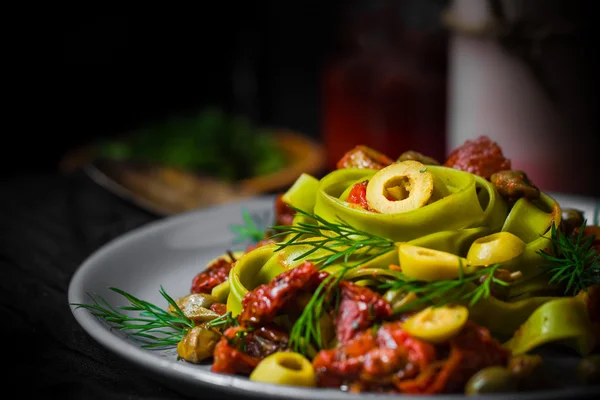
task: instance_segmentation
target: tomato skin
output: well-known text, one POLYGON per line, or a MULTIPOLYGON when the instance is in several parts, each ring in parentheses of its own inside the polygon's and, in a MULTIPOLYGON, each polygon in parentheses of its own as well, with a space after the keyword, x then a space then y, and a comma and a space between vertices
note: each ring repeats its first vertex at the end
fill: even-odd
POLYGON ((323 279, 323 275, 312 263, 308 261, 297 267, 284 272, 280 274, 270 282, 259 286, 245 295, 242 301, 243 310, 238 319, 242 324, 255 325, 261 325, 267 323, 271 323, 275 317, 281 310, 294 305, 296 299, 299 294, 303 292, 310 292, 315 290, 323 279))
POLYGON ((272 326, 265 326, 255 329, 242 326, 237 326, 226 329, 221 338, 215 347, 213 354, 213 359, 212 372, 219 373, 249 375, 254 369, 260 361, 269 355, 286 348, 289 339, 288 334, 272 326))
POLYGON ((343 281, 339 283, 341 290, 341 300, 339 306, 339 311, 335 313, 336 335, 338 343, 346 343, 354 337, 356 333, 372 326, 373 322, 385 319, 392 315, 392 310, 390 305, 377 293, 366 287, 360 286, 348 281, 343 281))
POLYGON ((318 385, 322 387, 339 387, 345 384, 350 385, 353 391, 397 391, 393 386, 394 381, 401 379, 416 377, 422 369, 435 359, 436 352, 432 345, 413 338, 402 329, 402 322, 385 322, 377 331, 367 329, 358 334, 344 345, 339 347, 320 351, 312 362, 318 377, 318 385))
POLYGON ((191 293, 203 293, 210 294, 214 287, 222 283, 228 279, 229 272, 232 267, 232 263, 222 257, 208 266, 206 270, 196 275, 192 281, 191 293))
POLYGON ((353 186, 348 195, 347 202, 369 211, 370 209, 366 197, 366 192, 368 181, 364 181, 353 185, 353 186))
POLYGON ((294 217, 296 212, 294 209, 290 208, 288 204, 284 202, 282 197, 284 193, 281 193, 276 196, 274 204, 275 220, 275 225, 284 225, 288 226, 292 225, 294 217))
POLYGON ((415 338, 402 328, 403 321, 384 322, 377 331, 367 329, 359 333, 346 344, 332 349, 321 350, 313 360, 313 365, 317 374, 318 386, 337 388, 346 385, 351 391, 390 392, 413 394, 429 394, 461 392, 469 378, 478 371, 489 366, 507 366, 510 354, 500 343, 493 339, 488 330, 471 321, 467 322, 461 332, 445 343, 436 345, 415 338))

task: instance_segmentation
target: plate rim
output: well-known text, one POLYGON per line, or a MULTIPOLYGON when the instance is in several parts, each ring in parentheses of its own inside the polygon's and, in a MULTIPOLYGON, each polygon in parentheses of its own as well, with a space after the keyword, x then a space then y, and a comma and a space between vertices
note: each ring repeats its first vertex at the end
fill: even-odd
MULTIPOLYGON (((190 368, 181 361, 162 359, 153 355, 151 351, 136 346, 134 342, 126 340, 113 340, 118 337, 113 334, 108 324, 100 320, 84 309, 79 309, 72 303, 83 303, 87 293, 82 291, 88 275, 100 265, 99 261, 106 255, 137 240, 143 240, 144 236, 162 230, 166 231, 184 221, 188 223, 190 218, 200 219, 208 214, 222 212, 254 202, 260 207, 266 207, 273 203, 274 195, 261 195, 239 201, 207 207, 157 219, 122 234, 110 240, 93 251, 76 269, 72 275, 68 287, 68 305, 74 318, 83 331, 108 351, 122 359, 137 366, 141 373, 147 373, 177 392, 179 387, 176 382, 182 383, 186 386, 199 386, 221 392, 225 395, 239 395, 259 397, 268 399, 313 400, 317 398, 324 400, 386 400, 398 398, 399 394, 363 393, 357 394, 344 392, 337 389, 307 388, 252 382, 245 378, 232 375, 219 374, 200 369, 192 373, 190 368)), ((447 400, 451 399, 482 398, 492 400, 547 400, 567 398, 573 396, 580 398, 594 394, 600 395, 600 386, 582 386, 577 388, 553 389, 546 390, 471 396, 459 394, 415 395, 400 395, 407 400, 447 400)))

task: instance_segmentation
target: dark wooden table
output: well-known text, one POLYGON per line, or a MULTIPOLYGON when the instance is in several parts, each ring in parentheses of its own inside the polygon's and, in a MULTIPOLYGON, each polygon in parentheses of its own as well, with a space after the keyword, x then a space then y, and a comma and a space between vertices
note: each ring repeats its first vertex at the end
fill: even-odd
MULTIPOLYGON (((4 348, 4 365, 10 372, 2 377, 9 385, 8 390, 14 385, 16 392, 28 396, 37 394, 46 398, 69 399, 138 399, 175 400, 183 397, 146 376, 139 370, 100 346, 77 324, 68 305, 67 292, 71 277, 80 264, 94 251, 115 237, 158 218, 124 201, 100 187, 80 172, 69 175, 47 174, 40 173, 10 177, 3 180, 0 187, 0 211, 2 227, 0 238, 0 263, 3 273, 0 283, 2 333, 4 348)), ((223 397, 207 391, 204 398, 223 397)))

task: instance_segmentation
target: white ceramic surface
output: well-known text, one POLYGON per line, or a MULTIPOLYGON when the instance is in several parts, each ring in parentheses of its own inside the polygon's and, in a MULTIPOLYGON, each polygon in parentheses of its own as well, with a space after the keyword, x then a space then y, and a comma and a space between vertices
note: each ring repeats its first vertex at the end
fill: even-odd
MULTIPOLYGON (((76 272, 71 280, 68 295, 69 304, 90 302, 87 293, 97 293, 114 305, 125 305, 123 298, 108 289, 115 286, 141 299, 166 307, 166 303, 159 292, 161 286, 174 298, 183 296, 189 293, 193 277, 204 268, 209 260, 226 252, 228 248, 233 250, 245 248, 245 244, 231 245, 234 235, 228 226, 242 224, 242 212, 245 208, 251 212, 270 213, 273 208, 273 197, 263 197, 186 213, 156 221, 126 234, 107 244, 89 257, 76 272)), ((176 351, 157 351, 142 349, 139 344, 91 315, 87 310, 71 306, 74 316, 83 329, 103 346, 142 369, 155 379, 192 397, 206 398, 208 390, 222 394, 224 398, 252 398, 273 399, 277 398, 338 400, 351 399, 397 399, 398 395, 349 394, 333 389, 309 389, 262 384, 249 381, 247 378, 211 373, 209 365, 196 365, 176 360, 176 351)), ((542 392, 485 396, 486 399, 517 399, 521 400, 573 398, 592 393, 590 388, 582 389, 565 382, 565 389, 542 392)), ((568 353, 560 352, 548 355, 548 362, 556 364, 556 377, 567 376, 562 371, 572 371, 578 359, 568 353)), ((583 210, 591 217, 594 207, 592 199, 555 195, 556 199, 565 207, 575 207, 583 210)), ((402 399, 439 400, 465 398, 461 395, 440 395, 436 396, 402 396, 402 399)))

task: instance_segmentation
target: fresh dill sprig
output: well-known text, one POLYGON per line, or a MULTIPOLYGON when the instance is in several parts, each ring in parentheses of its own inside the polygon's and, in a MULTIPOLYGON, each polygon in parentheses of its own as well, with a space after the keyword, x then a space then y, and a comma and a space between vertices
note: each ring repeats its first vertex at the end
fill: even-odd
POLYGON ((233 244, 241 243, 249 241, 253 243, 257 243, 266 237, 267 230, 270 224, 271 216, 269 212, 264 215, 256 214, 252 214, 246 209, 242 211, 243 225, 231 225, 230 229, 236 236, 233 240, 233 244))
MULTIPOLYGON (((142 341, 141 348, 162 348, 176 346, 195 325, 183 312, 177 304, 166 292, 161 286, 160 290, 161 294, 173 308, 171 313, 153 304, 138 298, 120 289, 112 287, 110 289, 126 298, 130 304, 126 306, 113 307, 102 296, 89 294, 93 304, 71 303, 78 308, 83 308, 88 310, 95 316, 111 324, 113 328, 123 331, 129 336, 142 341), (138 317, 120 311, 137 311, 138 317)), ((228 312, 204 324, 206 326, 223 330, 230 326, 236 326, 239 322, 228 312)))
POLYGON ((571 235, 562 234, 553 222, 551 229, 551 252, 539 251, 545 262, 542 267, 550 277, 549 283, 556 283, 565 285, 565 294, 576 294, 590 286, 596 284, 600 284, 600 255, 593 247, 593 243, 595 239, 595 234, 584 236, 584 230, 586 226, 586 220, 584 220, 577 234, 571 235))
POLYGON ((292 246, 308 245, 313 247, 298 256, 293 260, 298 260, 306 258, 319 250, 327 250, 330 254, 308 259, 322 268, 342 259, 344 263, 348 263, 353 256, 358 258, 356 265, 363 264, 394 249, 395 245, 393 240, 354 228, 340 219, 338 223, 328 221, 321 217, 290 206, 296 212, 309 218, 316 222, 298 222, 290 226, 273 226, 272 230, 277 232, 269 237, 273 238, 284 236, 289 238, 276 244, 276 251, 292 246))
POLYGON ((228 312, 204 324, 208 327, 225 329, 232 326, 238 326, 239 324, 238 320, 232 317, 232 312, 228 312))
POLYGON ((93 315, 111 324, 114 328, 125 332, 130 336, 145 342, 141 347, 146 348, 156 348, 176 345, 195 324, 184 314, 173 299, 161 287, 160 293, 173 308, 173 314, 155 305, 140 299, 120 289, 112 287, 110 289, 126 298, 131 303, 126 306, 112 307, 102 296, 89 294, 93 304, 72 303, 74 307, 88 309, 93 315), (121 311, 132 311, 137 312, 138 316, 124 313, 121 311))
POLYGON ((411 311, 424 305, 442 306, 447 304, 468 301, 469 308, 473 306, 483 298, 488 298, 491 294, 492 285, 508 286, 510 284, 494 276, 495 272, 500 266, 500 264, 495 264, 489 267, 475 271, 473 274, 465 275, 463 269, 462 265, 460 265, 458 278, 453 280, 444 280, 429 282, 410 280, 403 281, 399 280, 383 283, 377 287, 382 290, 396 290, 408 293, 413 293, 417 295, 416 299, 405 305, 394 309, 394 313, 401 313, 411 311))
POLYGON ((290 332, 289 347, 297 352, 308 356, 311 347, 317 351, 325 347, 321 333, 321 318, 329 306, 333 303, 337 309, 341 298, 340 289, 338 284, 343 277, 348 268, 344 268, 336 275, 331 274, 324 279, 320 284, 304 309, 300 316, 295 322, 290 332))

